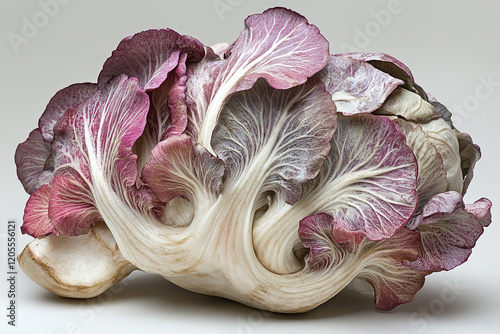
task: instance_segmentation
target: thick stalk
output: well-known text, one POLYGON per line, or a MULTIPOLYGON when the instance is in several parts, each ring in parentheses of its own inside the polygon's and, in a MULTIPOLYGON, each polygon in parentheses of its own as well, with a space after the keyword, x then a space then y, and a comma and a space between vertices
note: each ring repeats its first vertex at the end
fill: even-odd
POLYGON ((125 258, 142 270, 159 274, 176 284, 195 292, 229 298, 250 306, 266 310, 280 312, 304 312, 314 308, 328 300, 345 287, 365 267, 367 260, 361 257, 362 252, 343 258, 333 267, 323 270, 315 270, 304 268, 293 274, 280 275, 270 271, 260 263, 255 253, 252 232, 255 208, 253 203, 261 185, 255 180, 262 180, 259 172, 250 178, 224 190, 215 203, 205 215, 197 214, 194 219, 202 222, 192 222, 196 229, 170 227, 157 222, 152 218, 145 217, 130 207, 126 209, 118 196, 102 185, 99 186, 100 191, 95 194, 97 206, 115 238, 125 258))

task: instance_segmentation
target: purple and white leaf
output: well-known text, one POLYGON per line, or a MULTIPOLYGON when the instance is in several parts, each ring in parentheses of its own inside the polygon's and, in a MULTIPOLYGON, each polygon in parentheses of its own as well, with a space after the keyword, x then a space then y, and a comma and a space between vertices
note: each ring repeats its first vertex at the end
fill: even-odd
POLYGON ((77 173, 69 173, 67 172, 62 175, 57 175, 51 184, 52 185, 48 210, 48 214, 57 230, 64 235, 76 236, 88 233, 93 226, 100 220, 102 220, 101 216, 94 203, 94 197, 90 189, 77 173))
POLYGON ((396 78, 401 79, 404 83, 402 87, 421 96, 425 101, 429 100, 427 93, 418 85, 415 83, 413 75, 409 68, 403 63, 394 57, 384 53, 352 52, 354 53, 346 53, 341 55, 352 58, 365 61, 380 70, 396 78))
POLYGON ((98 82, 101 86, 118 75, 125 74, 130 77, 136 77, 139 81, 139 86, 148 91, 158 88, 166 79, 168 75, 177 65, 182 53, 187 53, 187 61, 192 62, 196 62, 202 59, 204 55, 204 46, 196 39, 192 37, 180 34, 170 29, 161 29, 157 30, 147 30, 126 38, 121 41, 116 49, 103 65, 103 68, 99 75, 98 82))
POLYGON ((152 152, 151 159, 145 166, 142 172, 142 178, 149 186, 158 199, 167 204, 176 197, 181 197, 193 202, 199 206, 204 205, 203 202, 210 202, 209 200, 217 197, 221 190, 222 177, 224 172, 224 166, 222 161, 212 155, 202 146, 193 142, 192 138, 186 135, 172 136, 159 143, 152 152))
POLYGON ((452 191, 439 194, 433 197, 424 208, 422 213, 411 220, 406 227, 419 233, 421 238, 419 257, 414 261, 406 264, 418 270, 432 271, 449 270, 463 263, 468 259, 477 240, 483 232, 483 226, 488 225, 491 220, 490 209, 492 203, 484 199, 479 201, 472 205, 466 206, 463 202, 461 194, 457 192, 452 191))
POLYGON ((51 145, 43 140, 38 128, 31 131, 26 141, 18 145, 15 154, 15 161, 17 174, 19 179, 23 185, 25 190, 28 194, 32 194, 41 186, 39 179, 45 169, 45 165, 51 154, 51 145))
POLYGON ((275 192, 288 203, 293 203, 300 199, 302 184, 316 176, 330 148, 329 143, 335 129, 336 119, 335 106, 320 80, 312 78, 302 85, 285 90, 274 89, 264 80, 258 80, 252 89, 235 93, 225 105, 213 134, 211 145, 218 156, 224 161, 226 185, 247 182, 249 178, 262 184, 261 194, 270 191, 275 192))
POLYGON ((410 301, 423 285, 425 276, 428 272, 417 270, 404 265, 404 261, 413 261, 418 257, 419 241, 418 233, 401 228, 393 237, 379 241, 372 241, 367 238, 364 232, 347 230, 335 217, 325 213, 320 213, 305 218, 300 222, 299 231, 299 236, 304 246, 310 250, 305 259, 308 268, 324 272, 328 270, 334 271, 339 268, 363 261, 359 258, 364 258, 364 267, 361 268, 357 277, 373 286, 375 297, 375 306, 381 310, 390 310, 399 305, 410 301))
POLYGON ((492 221, 491 209, 492 203, 489 199, 485 198, 481 198, 472 204, 465 204, 465 210, 470 213, 474 215, 481 225, 481 226, 486 227, 490 225, 492 221))
POLYGON ((304 187, 304 201, 301 201, 301 206, 317 212, 326 212, 333 216, 343 228, 352 231, 363 231, 370 240, 379 240, 392 236, 413 214, 417 204, 417 163, 411 148, 406 145, 406 139, 393 122, 387 118, 365 114, 349 116, 338 115, 338 125, 332 140, 331 149, 318 176, 304 187))
POLYGON ((52 190, 49 203, 49 216, 59 231, 73 235, 85 233, 100 219, 96 209, 97 201, 112 195, 104 189, 111 189, 113 194, 144 214, 153 214, 153 197, 148 199, 144 189, 136 189, 137 173, 136 157, 131 150, 133 144, 143 131, 149 106, 148 95, 138 86, 137 79, 120 76, 115 78, 98 90, 84 102, 63 114, 54 128, 54 140, 52 144, 54 160, 54 173, 51 184, 52 190))
POLYGON ((133 149, 138 156, 138 170, 141 171, 146 162, 150 159, 151 152, 158 143, 170 136, 182 134, 187 127, 187 117, 186 94, 185 96, 187 79, 186 72, 186 65, 187 53, 182 53, 177 66, 174 71, 170 72, 166 80, 156 89, 149 93, 150 97, 150 106, 144 131, 141 136, 136 142, 133 149))
POLYGON ((374 288, 375 306, 378 310, 387 311, 394 309, 398 305, 412 301, 415 295, 423 286, 426 277, 430 272, 412 268, 405 265, 406 262, 414 260, 418 256, 419 238, 418 234, 412 231, 403 228, 397 231, 396 235, 382 241, 366 243, 368 247, 373 247, 366 252, 374 252, 381 255, 372 263, 366 266, 357 277, 369 283, 374 288))
POLYGON ((33 193, 28 200, 24 211, 23 222, 21 228, 21 232, 35 237, 51 234, 59 235, 59 231, 57 230, 49 216, 49 202, 51 191, 50 185, 44 184, 33 193))
POLYGON ((304 17, 290 10, 282 8, 274 8, 265 11, 264 13, 248 17, 245 22, 245 28, 234 43, 227 48, 222 59, 212 51, 208 51, 204 59, 199 63, 189 66, 188 71, 187 95, 191 122, 188 128, 188 133, 199 142, 210 150, 210 139, 221 109, 227 98, 233 93, 251 88, 259 78, 264 78, 272 88, 285 89, 302 84, 311 76, 323 68, 328 56, 328 43, 320 33, 317 27, 309 24, 304 17))
POLYGON ((345 115, 351 115, 359 113, 369 113, 374 111, 381 106, 392 91, 404 82, 377 69, 368 63, 364 61, 341 56, 335 56, 331 55, 326 65, 318 74, 320 78, 325 84, 328 92, 332 94, 332 98, 336 105, 338 111, 345 115))
POLYGON ((83 102, 97 91, 97 85, 92 83, 82 83, 71 85, 59 91, 52 97, 47 106, 39 121, 39 128, 44 141, 50 143, 53 141, 55 125, 64 113, 76 107, 83 102))

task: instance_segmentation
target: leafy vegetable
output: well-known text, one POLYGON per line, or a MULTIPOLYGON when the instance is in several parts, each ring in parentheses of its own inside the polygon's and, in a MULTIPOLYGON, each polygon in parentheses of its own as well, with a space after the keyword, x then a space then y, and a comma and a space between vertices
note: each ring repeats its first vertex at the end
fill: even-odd
POLYGON ((19 256, 20 264, 29 277, 58 295, 82 298, 96 296, 137 269, 161 275, 172 282, 193 291, 232 299, 251 306, 278 312, 304 312, 328 301, 357 277, 373 287, 376 308, 386 311, 411 300, 431 272, 449 270, 466 261, 483 230, 491 221, 491 202, 484 198, 467 205, 462 198, 471 182, 480 151, 469 136, 454 128, 449 111, 417 85, 410 70, 398 60, 386 54, 354 53, 330 55, 326 39, 303 16, 283 8, 274 8, 248 18, 243 31, 232 45, 221 43, 212 47, 168 29, 145 31, 124 39, 105 63, 96 83, 74 84, 54 94, 36 127, 18 147, 15 158, 19 178, 30 197, 26 205, 22 231, 36 238, 19 256))

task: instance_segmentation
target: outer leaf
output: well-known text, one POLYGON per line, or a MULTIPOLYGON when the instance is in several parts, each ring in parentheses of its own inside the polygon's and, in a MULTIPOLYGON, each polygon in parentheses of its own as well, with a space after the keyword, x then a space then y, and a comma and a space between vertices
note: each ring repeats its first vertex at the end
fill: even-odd
POLYGON ((479 146, 474 144, 470 135, 454 130, 458 140, 461 163, 461 166, 463 178, 463 188, 462 193, 464 196, 474 175, 474 169, 476 162, 481 158, 481 152, 479 146))
POLYGON ((401 304, 409 302, 414 299, 414 295, 423 287, 425 276, 431 272, 418 270, 405 266, 404 263, 410 259, 416 259, 419 240, 418 234, 412 232, 405 229, 401 229, 392 237, 381 242, 373 247, 386 256, 375 260, 362 271, 358 277, 372 285, 375 293, 375 305, 377 309, 384 311, 390 310, 401 304))
POLYGON ((52 189, 50 197, 48 214, 53 222, 56 229, 64 235, 74 236, 86 234, 98 221, 102 219, 94 203, 94 199, 90 189, 78 174, 70 173, 65 173, 65 175, 57 175, 52 183, 52 189))
POLYGON ((407 66, 397 59, 387 54, 381 53, 373 53, 356 52, 352 53, 347 53, 342 55, 352 58, 366 61, 378 69, 396 78, 403 80, 404 84, 402 87, 421 96, 425 101, 429 100, 427 94, 420 86, 415 83, 413 75, 407 66))
POLYGON ((491 201, 485 198, 481 198, 472 204, 466 204, 465 207, 466 211, 474 215, 478 220, 481 226, 485 227, 489 226, 492 220, 491 212, 491 208, 492 204, 491 201))
POLYGON ((263 186, 261 193, 272 191, 278 193, 288 203, 293 203, 301 198, 301 184, 314 177, 318 172, 330 147, 329 142, 335 129, 335 107, 323 85, 318 79, 310 79, 305 84, 286 90, 275 90, 263 80, 259 80, 252 89, 234 94, 224 106, 217 126, 214 131, 211 144, 218 156, 226 163, 226 185, 231 184, 242 183, 250 178, 256 182, 261 182, 263 186))
POLYGON ((166 203, 179 196, 195 202, 201 205, 205 205, 203 201, 215 198, 219 195, 221 187, 221 182, 224 169, 223 162, 219 159, 213 156, 204 148, 200 145, 194 144, 191 137, 184 135, 170 137, 158 144, 153 151, 151 160, 145 165, 142 174, 144 180, 160 200, 166 203))
POLYGON ((452 118, 452 113, 448 110, 446 106, 441 103, 437 101, 432 101, 430 100, 431 105, 432 105, 441 118, 445 120, 447 124, 451 126, 449 127, 453 127, 452 118))
POLYGON ((440 116, 431 104, 423 99, 417 94, 400 87, 394 90, 381 107, 381 108, 376 111, 376 114, 385 115, 392 115, 400 117, 407 120, 418 122, 427 122, 433 119, 439 118, 440 116))
POLYGON ((55 152, 56 169, 68 167, 78 172, 85 182, 92 183, 91 169, 99 166, 114 186, 135 184, 137 176, 136 156, 131 153, 131 147, 143 130, 149 104, 148 96, 138 87, 136 78, 129 79, 125 76, 119 76, 113 80, 76 108, 63 115, 55 129, 56 137, 53 143, 53 148, 55 152))
POLYGON ((156 89, 150 93, 150 108, 148 114, 146 126, 143 133, 134 146, 134 151, 138 156, 138 167, 139 171, 150 158, 151 152, 156 145, 161 141, 172 135, 179 135, 186 129, 187 123, 187 107, 185 102, 186 96, 185 94, 187 77, 186 74, 186 65, 187 53, 182 53, 174 73, 169 73, 167 79, 156 89))
POLYGON ((136 189, 137 172, 136 157, 131 151, 132 146, 143 130, 149 105, 148 95, 139 87, 136 79, 120 75, 105 85, 78 107, 67 112, 61 117, 56 126, 53 145, 55 164, 54 192, 50 204, 49 212, 54 223, 60 229, 71 235, 86 233, 97 221, 98 215, 91 207, 96 204, 96 198, 111 196, 110 193, 103 193, 105 185, 114 192, 113 196, 117 196, 146 215, 153 207, 152 199, 145 189, 136 189), (78 202, 73 199, 80 198, 78 202))
POLYGON ((332 141, 332 148, 318 177, 306 185, 303 206, 315 212, 325 212, 334 216, 339 225, 348 230, 365 232, 369 239, 378 240, 392 236, 413 215, 417 202, 417 165, 412 150, 405 144, 405 138, 392 121, 384 117, 379 117, 368 114, 361 114, 347 117, 338 115, 338 126, 332 141))
POLYGON ((347 231, 339 228, 331 215, 324 213, 320 213, 304 218, 300 223, 298 233, 304 246, 309 249, 309 255, 306 260, 308 267, 321 270, 340 264, 342 260, 346 257, 347 253, 351 253, 356 252, 359 245, 365 238, 365 233, 358 231, 347 231))
POLYGON ((491 203, 486 200, 477 201, 475 205, 468 208, 463 203, 461 194, 457 192, 446 192, 433 197, 425 207, 421 215, 414 218, 406 227, 419 232, 421 239, 419 258, 408 265, 419 270, 437 271, 453 269, 467 260, 477 240, 483 231, 483 226, 491 219, 490 212, 491 203))
POLYGON ((266 11, 262 14, 249 16, 245 22, 245 28, 235 42, 225 50, 224 59, 219 60, 215 53, 211 51, 207 52, 205 59, 188 70, 189 81, 187 87, 188 103, 191 115, 189 133, 208 149, 213 130, 224 102, 231 93, 251 88, 258 78, 265 78, 271 87, 285 89, 304 83, 306 79, 323 68, 328 56, 328 43, 320 33, 317 27, 310 25, 304 17, 292 11, 281 8, 274 8, 266 11))
POLYGON ((327 65, 319 73, 319 77, 326 85, 328 92, 332 94, 332 98, 336 105, 338 112, 342 112, 345 115, 350 115, 358 113, 367 113, 372 112, 379 108, 394 89, 404 82, 376 69, 368 63, 363 61, 341 56, 335 56, 331 55, 328 59, 327 65))
POLYGON ((456 135, 450 126, 446 122, 445 120, 439 118, 429 122, 420 124, 425 134, 437 149, 443 160, 443 164, 445 168, 448 185, 448 190, 456 191, 461 193, 463 190, 463 181, 459 143, 456 135))
POLYGON ((394 121, 406 137, 407 143, 412 149, 416 157, 418 165, 418 174, 417 189, 419 202, 416 211, 420 212, 426 203, 435 195, 447 191, 448 187, 447 177, 443 162, 443 159, 435 146, 427 137, 425 133, 420 126, 400 119, 395 119, 394 121))
POLYGON ((23 224, 21 227, 21 232, 28 234, 34 237, 53 234, 59 235, 59 231, 55 227, 48 214, 49 201, 51 190, 50 185, 45 184, 38 188, 29 198, 24 211, 23 224))
POLYGON ((138 78, 140 87, 147 91, 155 89, 159 87, 167 77, 168 73, 172 71, 177 65, 179 60, 180 54, 184 52, 188 54, 188 61, 196 62, 202 59, 204 54, 203 45, 193 37, 181 35, 170 29, 162 29, 158 30, 148 30, 126 38, 121 41, 117 48, 106 61, 100 74, 97 82, 101 85, 118 75, 123 74, 138 78))
POLYGON ((97 91, 97 85, 92 83, 81 83, 71 85, 57 92, 49 102, 39 121, 39 128, 44 141, 50 143, 53 141, 54 133, 54 127, 58 121, 65 112, 74 108, 84 101, 97 91))
POLYGON ((306 257, 307 266, 316 270, 336 269, 337 271, 346 270, 342 267, 349 267, 359 263, 365 263, 357 277, 367 282, 373 286, 375 293, 375 306, 381 310, 389 310, 400 304, 411 301, 416 292, 422 287, 427 272, 419 271, 405 266, 402 262, 415 260, 418 256, 419 238, 418 234, 408 230, 402 229, 390 238, 379 241, 369 241, 363 232, 346 230, 338 221, 328 214, 321 213, 305 218, 300 222, 299 235, 305 247, 310 248, 310 252, 306 257))
POLYGON ((43 173, 45 164, 51 153, 51 147, 49 143, 44 142, 38 128, 31 131, 27 140, 19 145, 18 146, 15 153, 15 161, 17 169, 17 174, 19 179, 23 185, 25 190, 31 195, 40 185, 38 181, 41 174, 43 173))

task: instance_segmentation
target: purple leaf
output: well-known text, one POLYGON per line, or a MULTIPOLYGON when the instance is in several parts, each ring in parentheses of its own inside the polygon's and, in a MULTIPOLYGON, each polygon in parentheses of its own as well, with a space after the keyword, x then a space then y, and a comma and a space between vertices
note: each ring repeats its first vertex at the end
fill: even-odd
POLYGON ((15 161, 17 169, 17 175, 27 193, 32 194, 40 186, 39 181, 39 176, 43 173, 46 162, 50 156, 51 152, 51 145, 43 141, 42 137, 38 128, 31 131, 27 140, 24 142, 18 145, 15 154, 15 161))
POLYGON ((382 241, 373 246, 374 248, 373 252, 379 252, 383 256, 373 261, 373 264, 368 264, 358 277, 368 283, 373 287, 375 295, 375 305, 377 309, 384 311, 389 311, 401 304, 412 301, 415 295, 422 287, 425 281, 425 277, 429 272, 408 267, 404 263, 414 260, 418 255, 419 235, 412 231, 402 228, 392 237, 382 241))
POLYGON ((146 126, 143 133, 134 146, 134 151, 138 156, 138 169, 141 170, 144 165, 150 158, 151 152, 156 145, 161 141, 172 135, 179 135, 185 131, 187 123, 187 107, 185 102, 186 96, 185 94, 187 77, 186 74, 186 63, 187 53, 182 54, 177 67, 174 72, 169 73, 167 79, 156 89, 150 92, 150 108, 148 113, 146 126))
POLYGON ((306 265, 314 270, 326 270, 332 268, 333 272, 340 271, 342 266, 352 266, 352 262, 361 261, 358 256, 364 257, 365 265, 360 271, 357 277, 369 283, 374 288, 375 296, 375 306, 381 310, 390 310, 403 303, 411 301, 416 293, 423 285, 425 275, 429 273, 404 266, 404 261, 413 261, 418 257, 419 238, 418 233, 405 229, 401 229, 392 237, 379 241, 372 241, 367 238, 364 232, 347 230, 337 219, 326 213, 320 213, 304 218, 299 224, 299 236, 305 247, 309 248, 309 254, 305 257, 306 265))
POLYGON ((407 66, 397 59, 387 54, 381 53, 375 53, 356 52, 352 53, 346 53, 341 55, 351 58, 366 61, 378 69, 394 77, 403 81, 404 83, 402 87, 421 96, 424 100, 428 101, 428 97, 425 91, 418 85, 414 81, 413 75, 407 66))
POLYGON ((54 177, 51 184, 53 188, 49 204, 49 214, 55 226, 63 233, 74 235, 85 233, 97 222, 99 216, 94 207, 96 203, 96 196, 102 196, 103 187, 108 187, 119 197, 135 208, 146 214, 153 208, 153 199, 145 200, 144 189, 136 189, 137 175, 137 156, 132 153, 131 147, 143 131, 149 106, 149 97, 138 85, 137 79, 119 76, 104 85, 84 102, 62 116, 54 128, 55 137, 52 145, 54 153, 54 177))
POLYGON ((486 226, 491 219, 490 212, 491 202, 483 199, 470 206, 465 206, 460 193, 452 191, 436 195, 425 206, 421 215, 415 217, 408 223, 407 228, 417 231, 422 239, 418 259, 407 264, 415 269, 431 271, 449 270, 465 262, 468 258, 477 240, 483 231, 483 226, 486 226))
POLYGON ((77 173, 64 173, 66 174, 56 176, 53 181, 49 203, 48 213, 56 228, 61 234, 74 236, 86 234, 98 221, 102 219, 94 204, 94 199, 90 188, 86 186, 85 182, 77 173))
POLYGON ((71 85, 57 92, 49 102, 39 121, 39 127, 44 141, 50 144, 53 140, 54 134, 54 127, 59 119, 65 112, 74 108, 84 101, 97 91, 97 85, 90 83, 80 83, 71 85))
POLYGON ((192 65, 188 70, 187 94, 190 117, 189 133, 208 149, 212 132, 224 102, 230 94, 251 88, 258 78, 264 78, 272 88, 285 89, 302 84, 311 76, 323 68, 328 56, 328 43, 320 33, 317 27, 309 24, 304 17, 290 10, 282 8, 267 9, 263 14, 249 16, 245 22, 245 28, 235 42, 225 50, 224 58, 220 59, 213 51, 209 51, 200 63, 192 65))
POLYGON ((70 168, 78 172, 87 183, 92 184, 90 168, 99 166, 114 186, 135 184, 137 176, 136 157, 131 151, 132 146, 143 131, 149 104, 149 99, 146 93, 137 85, 137 79, 124 76, 119 76, 101 88, 97 92, 76 108, 63 115, 55 127, 56 136, 53 143, 53 148, 55 153, 56 169, 70 168))
POLYGON ((349 231, 363 231, 370 240, 379 240, 392 236, 412 216, 417 204, 417 164, 411 148, 406 145, 406 138, 388 118, 364 114, 349 116, 338 116, 338 125, 332 140, 331 149, 321 171, 315 179, 305 185, 304 196, 308 202, 300 205, 311 208, 312 212, 325 212, 334 216, 339 225, 349 231))
POLYGON ((379 108, 394 89, 403 82, 377 69, 368 63, 363 61, 341 56, 335 56, 331 55, 328 59, 327 65, 319 72, 319 76, 326 85, 328 92, 332 94, 332 98, 336 105, 338 112, 342 112, 345 116, 360 113, 369 113, 374 111, 379 108))
POLYGON ((51 194, 51 186, 46 184, 40 187, 32 194, 28 200, 24 211, 23 224, 21 227, 21 232, 36 237, 51 234, 59 235, 59 231, 55 227, 52 221, 49 217, 48 211, 50 194, 51 194))
POLYGON ((314 215, 306 217, 300 221, 298 233, 301 240, 304 246, 309 249, 309 255, 306 261, 308 267, 320 270, 338 265, 343 259, 346 253, 351 253, 355 252, 358 246, 365 238, 365 233, 358 231, 347 231, 343 229, 336 223, 331 215, 324 213, 319 213, 314 215))
POLYGON ((478 220, 481 226, 485 227, 489 226, 492 220, 491 211, 492 202, 488 199, 482 198, 471 204, 465 204, 465 210, 470 213, 474 215, 478 220))
POLYGON ((168 73, 172 71, 177 65, 181 54, 187 52, 187 61, 192 62, 196 62, 202 59, 204 54, 204 47, 199 41, 192 37, 180 34, 170 29, 162 29, 158 30, 147 30, 126 38, 121 41, 116 49, 106 61, 100 74, 97 82, 102 85, 114 77, 121 74, 125 74, 131 77, 136 77, 139 81, 139 86, 147 91, 157 89, 167 77, 168 73))
POLYGON ((161 142, 156 146, 152 153, 151 159, 145 166, 142 172, 142 178, 149 186, 157 197, 162 201, 167 203, 174 198, 179 196, 187 199, 191 201, 200 201, 200 206, 206 198, 211 196, 216 197, 219 195, 221 188, 221 183, 224 167, 221 160, 213 156, 204 148, 200 145, 193 143, 192 138, 186 135, 172 136, 161 142), (204 195, 203 199, 199 197, 204 195))
POLYGON ((286 90, 278 90, 271 87, 263 80, 259 80, 251 90, 234 93, 222 110, 218 125, 214 131, 211 144, 218 156, 224 161, 226 185, 241 182, 249 177, 256 177, 255 182, 260 182, 263 186, 260 192, 272 191, 281 195, 290 205, 300 199, 302 184, 317 174, 330 148, 329 142, 335 129, 336 117, 334 104, 319 79, 310 79, 305 84, 286 90))

